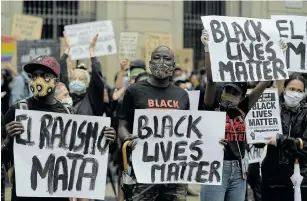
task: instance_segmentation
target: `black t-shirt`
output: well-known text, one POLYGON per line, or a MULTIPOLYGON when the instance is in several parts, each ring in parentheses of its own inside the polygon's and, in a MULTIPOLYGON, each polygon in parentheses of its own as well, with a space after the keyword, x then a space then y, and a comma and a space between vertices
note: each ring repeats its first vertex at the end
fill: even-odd
MULTIPOLYGON (((225 135, 225 139, 229 140, 228 141, 228 146, 226 146, 226 149, 224 153, 224 160, 240 160, 240 153, 241 151, 241 154, 243 159, 245 155, 246 137, 246 129, 244 119, 249 110, 248 108, 249 106, 249 96, 246 96, 239 104, 238 106, 239 110, 237 109, 232 109, 226 112, 225 135), (240 149, 239 153, 238 145, 240 149)), ((206 108, 205 106, 206 110, 212 110, 219 111, 219 108, 206 108)))
POLYGON ((170 109, 185 110, 189 110, 190 108, 188 93, 183 89, 176 86, 170 83, 168 87, 157 87, 150 84, 147 80, 143 80, 135 83, 128 88, 125 93, 121 109, 118 118, 129 122, 129 131, 132 132, 133 128, 133 121, 134 117, 135 109, 170 109))
MULTIPOLYGON (((39 102, 35 99, 32 97, 28 99, 27 98, 28 108, 29 110, 44 111, 49 112, 64 113, 68 113, 66 108, 59 102, 53 105, 47 105, 39 102)), ((15 180, 11 183, 13 184, 12 191, 12 201, 42 201, 40 200, 49 201, 69 201, 69 198, 49 198, 45 197, 41 198, 37 197, 17 197, 16 194, 16 189, 15 180)), ((19 109, 19 105, 15 104, 10 107, 4 118, 5 125, 10 122, 15 120, 15 109, 19 109)), ((13 150, 12 145, 11 143, 10 146, 10 150, 13 150)), ((14 162, 13 158, 11 162, 14 162)))

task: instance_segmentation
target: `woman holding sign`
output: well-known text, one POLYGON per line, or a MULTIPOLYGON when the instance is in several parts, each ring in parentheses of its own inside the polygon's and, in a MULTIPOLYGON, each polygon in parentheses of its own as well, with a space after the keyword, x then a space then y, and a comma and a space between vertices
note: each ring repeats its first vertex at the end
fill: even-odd
POLYGON ((292 74, 287 81, 278 81, 277 83, 280 95, 280 101, 282 129, 283 134, 279 134, 269 139, 266 157, 263 161, 261 171, 262 169, 262 201, 294 201, 294 193, 293 182, 291 181, 291 177, 294 173, 294 164, 296 159, 298 159, 300 167, 300 175, 303 176, 303 180, 301 184, 301 200, 307 200, 307 107, 303 101, 306 85, 306 81, 301 75, 292 74))
POLYGON ((225 138, 219 142, 225 146, 222 181, 222 186, 201 185, 201 201, 244 201, 246 190, 246 174, 248 163, 244 158, 246 142, 244 118, 249 111, 254 105, 263 92, 270 83, 269 81, 261 82, 257 85, 249 95, 246 95, 247 91, 247 83, 234 82, 225 84, 222 90, 220 97, 218 97, 218 104, 215 105, 216 89, 216 84, 212 78, 208 41, 209 36, 207 31, 203 31, 201 40, 205 47, 205 63, 207 78, 206 90, 204 100, 204 106, 206 110, 225 111, 226 113, 225 134, 225 138))

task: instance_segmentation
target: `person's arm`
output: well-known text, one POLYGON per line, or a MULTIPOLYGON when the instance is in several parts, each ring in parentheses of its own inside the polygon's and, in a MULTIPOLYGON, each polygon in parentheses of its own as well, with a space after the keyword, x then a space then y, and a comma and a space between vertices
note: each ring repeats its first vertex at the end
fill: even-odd
POLYGON ((104 83, 102 74, 101 65, 97 58, 96 57, 94 49, 97 41, 98 35, 98 33, 93 39, 90 44, 89 47, 89 51, 91 59, 92 68, 92 72, 88 89, 87 90, 87 94, 89 98, 94 112, 96 116, 102 116, 104 112, 104 83))
POLYGON ((204 99, 204 108, 206 109, 210 108, 211 110, 214 104, 216 91, 216 84, 217 83, 213 82, 211 67, 211 62, 210 57, 208 44, 209 40, 209 35, 207 31, 203 29, 202 33, 201 40, 204 46, 205 54, 205 67, 207 79, 207 82, 205 90, 204 99))
POLYGON ((10 106, 14 105, 15 104, 19 101, 25 98, 24 95, 24 91, 25 85, 24 78, 22 76, 18 76, 14 78, 12 82, 11 95, 10 106))
POLYGON ((271 81, 261 81, 263 82, 259 82, 258 84, 252 91, 249 95, 248 111, 253 107, 263 93, 266 88, 270 85, 271 81))
POLYGON ((60 76, 60 82, 64 83, 67 89, 69 90, 69 82, 68 71, 67 60, 69 56, 69 54, 71 47, 69 40, 65 32, 63 32, 64 37, 66 46, 66 48, 63 54, 60 59, 60 63, 59 61, 61 71, 60 76))

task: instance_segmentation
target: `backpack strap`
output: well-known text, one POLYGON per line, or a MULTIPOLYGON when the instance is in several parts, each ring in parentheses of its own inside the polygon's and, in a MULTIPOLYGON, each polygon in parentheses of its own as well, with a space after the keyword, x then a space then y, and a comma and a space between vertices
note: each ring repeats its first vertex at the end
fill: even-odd
POLYGON ((24 99, 18 102, 19 109, 24 110, 28 110, 28 103, 26 99, 24 99))

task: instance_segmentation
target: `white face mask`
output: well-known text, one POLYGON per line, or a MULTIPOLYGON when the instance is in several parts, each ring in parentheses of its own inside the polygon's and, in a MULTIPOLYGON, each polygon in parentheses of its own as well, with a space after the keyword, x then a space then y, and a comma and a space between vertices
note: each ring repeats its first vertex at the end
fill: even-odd
POLYGON ((66 104, 67 104, 72 107, 73 105, 73 101, 71 97, 67 97, 69 98, 62 99, 61 102, 61 103, 66 104))
POLYGON ((303 99, 304 97, 304 93, 301 93, 293 91, 285 91, 284 95, 285 103, 288 107, 294 107, 298 106, 303 99))

